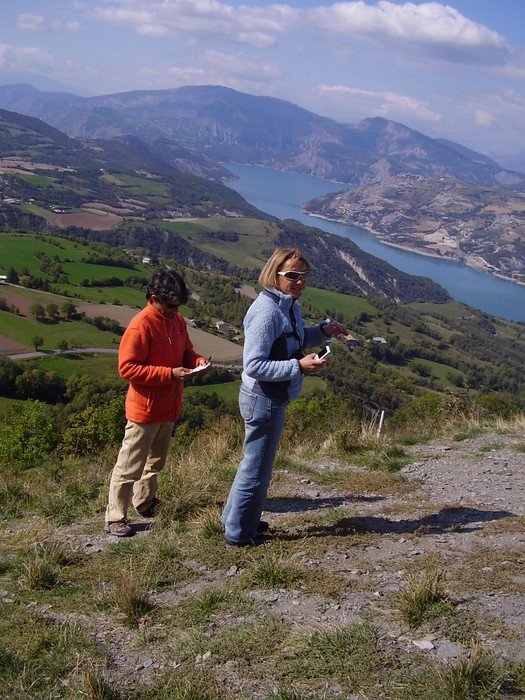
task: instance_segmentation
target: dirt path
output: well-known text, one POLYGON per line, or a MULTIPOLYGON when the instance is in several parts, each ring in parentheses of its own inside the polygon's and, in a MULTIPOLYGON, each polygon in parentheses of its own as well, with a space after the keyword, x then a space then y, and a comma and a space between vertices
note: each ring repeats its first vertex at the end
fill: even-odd
MULTIPOLYGON (((402 480, 378 483, 377 492, 361 486, 370 472, 332 459, 311 460, 308 478, 292 469, 276 471, 265 514, 277 543, 253 550, 253 562, 264 556, 264 551, 282 552, 303 570, 327 577, 337 585, 330 591, 315 593, 301 584, 274 589, 249 587, 243 592, 257 605, 252 617, 260 623, 265 617, 284 621, 298 632, 331 629, 354 623, 369 623, 379 630, 392 658, 402 667, 424 668, 457 658, 463 646, 475 641, 497 658, 525 662, 525 443, 521 428, 505 434, 490 432, 460 441, 439 440, 407 448, 415 460, 401 471, 402 480), (410 629, 398 614, 399 596, 406 588, 411 572, 427 570, 435 561, 443 575, 444 586, 454 605, 454 615, 410 629), (322 476, 334 469, 348 471, 347 489, 321 487, 322 476)), ((165 649, 160 642, 137 644, 137 632, 116 624, 103 615, 89 615, 89 625, 105 656, 111 660, 111 683, 151 683, 157 674, 178 668, 167 637, 165 649)), ((157 609, 174 611, 203 592, 240 583, 245 571, 229 561, 224 569, 204 565, 195 554, 179 565, 191 571, 191 581, 149 594, 157 609)), ((265 685, 249 676, 238 676, 239 663, 215 661, 211 654, 195 658, 195 668, 204 668, 228 687, 228 695, 263 700, 269 697, 273 686, 271 667, 267 672, 265 685)), ((120 542, 102 532, 101 523, 85 521, 55 530, 55 538, 91 557, 120 542)), ((236 622, 235 614, 215 612, 207 634, 214 639, 236 622)), ((147 538, 150 523, 136 521, 138 538, 147 538)), ((87 622, 82 614, 74 614, 71 619, 87 622)), ((45 615, 55 617, 46 607, 45 615)))

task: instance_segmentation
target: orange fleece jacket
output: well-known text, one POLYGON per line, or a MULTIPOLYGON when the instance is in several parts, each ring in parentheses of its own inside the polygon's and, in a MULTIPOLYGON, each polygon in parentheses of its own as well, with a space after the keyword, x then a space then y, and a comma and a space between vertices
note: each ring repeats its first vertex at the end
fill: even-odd
POLYGON ((167 319, 149 304, 131 320, 122 338, 119 349, 119 372, 121 377, 130 383, 127 394, 125 406, 127 419, 136 423, 152 423, 176 421, 180 415, 182 404, 183 381, 175 381, 172 376, 172 367, 195 368, 201 356, 195 352, 187 331, 186 322, 178 312, 173 319, 167 319))

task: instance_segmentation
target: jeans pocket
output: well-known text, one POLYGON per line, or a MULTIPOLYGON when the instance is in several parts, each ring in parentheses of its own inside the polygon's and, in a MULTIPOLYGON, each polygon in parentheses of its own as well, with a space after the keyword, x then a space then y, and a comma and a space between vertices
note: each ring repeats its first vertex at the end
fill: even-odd
POLYGON ((241 388, 239 395, 239 405, 241 417, 246 421, 250 421, 253 417, 257 397, 255 394, 247 392, 241 388))

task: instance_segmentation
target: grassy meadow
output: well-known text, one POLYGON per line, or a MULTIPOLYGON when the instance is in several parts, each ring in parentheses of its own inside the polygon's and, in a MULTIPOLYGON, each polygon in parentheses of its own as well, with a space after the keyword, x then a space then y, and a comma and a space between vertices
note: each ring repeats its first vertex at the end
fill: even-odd
MULTIPOLYGON (((115 456, 115 449, 60 465, 54 462, 18 473, 8 466, 0 496, 3 500, 0 522, 0 637, 2 641, 0 696, 27 700, 89 698, 100 700, 318 700, 362 699, 415 700, 512 700, 525 694, 525 665, 518 660, 497 656, 479 637, 513 643, 513 630, 470 603, 491 588, 476 572, 494 567, 510 554, 479 543, 473 573, 461 563, 467 552, 432 554, 432 547, 413 561, 402 553, 395 531, 381 531, 379 523, 411 522, 437 508, 413 497, 416 486, 399 471, 413 459, 392 434, 380 439, 364 425, 351 455, 337 449, 336 436, 319 431, 307 440, 288 432, 279 451, 268 504, 274 538, 261 548, 226 549, 219 516, 241 453, 242 422, 225 416, 185 447, 173 444, 158 492, 165 504, 154 524, 134 517, 138 535, 118 542, 102 533, 108 478, 115 456), (459 649, 449 660, 417 649, 411 641, 442 640, 459 649), (376 500, 378 515, 362 517, 376 500)), ((437 535, 415 526, 415 532, 406 535, 408 552, 429 544, 437 535)), ((484 523, 494 538, 522 532, 523 518, 514 517, 503 528, 484 523)), ((450 441, 452 451, 460 424, 427 426, 428 433, 450 441)), ((496 426, 497 435, 513 436, 518 451, 523 422, 496 426)), ((524 594, 522 583, 499 580, 497 596, 524 594)), ((473 437, 495 428, 467 421, 461 427, 473 437)), ((492 453, 503 450, 503 438, 490 442, 492 453)))
POLYGON ((2 334, 26 346, 30 349, 33 347, 33 337, 40 336, 44 342, 40 350, 56 350, 62 341, 66 341, 70 347, 79 348, 91 347, 112 348, 118 348, 119 336, 107 331, 98 330, 95 326, 89 325, 83 321, 47 321, 39 322, 32 319, 21 318, 5 311, 0 311, 2 334))
POLYGON ((250 269, 261 268, 266 260, 259 252, 262 245, 266 243, 277 230, 277 226, 269 222, 255 219, 193 219, 175 222, 156 221, 158 227, 182 237, 205 252, 226 260, 230 263, 246 267, 250 269), (237 234, 238 238, 233 245, 225 245, 219 234, 237 234))
MULTIPOLYGON (((433 379, 430 399, 445 391, 439 410, 415 416, 408 427, 378 429, 375 415, 358 416, 347 408, 347 396, 334 397, 322 375, 305 378, 302 398, 290 405, 269 495, 267 514, 274 537, 264 547, 227 549, 219 516, 242 454, 243 424, 235 408, 240 381, 187 385, 189 419, 176 430, 158 493, 164 505, 154 523, 131 512, 137 536, 117 542, 102 531, 110 476, 121 435, 100 445, 103 424, 116 416, 102 402, 65 413, 68 406, 58 405, 55 422, 37 402, 0 398, 4 447, 19 434, 21 459, 4 458, 0 481, 0 697, 21 700, 375 700, 511 700, 525 697, 525 665, 519 655, 499 653, 500 647, 517 648, 516 618, 502 621, 488 610, 501 597, 511 611, 520 609, 524 593, 523 518, 506 503, 497 512, 482 504, 473 492, 491 474, 508 477, 518 473, 525 448, 523 438, 524 419, 484 421, 468 396, 456 396, 450 374, 461 376, 466 349, 450 347, 450 365, 423 355, 461 332, 446 325, 466 312, 461 304, 416 305, 432 334, 424 335, 420 323, 393 318, 369 300, 308 287, 303 299, 313 319, 325 318, 328 308, 353 320, 366 313, 366 320, 352 328, 362 344, 353 354, 336 340, 330 367, 348 367, 365 380, 385 368, 364 345, 374 335, 385 335, 391 347, 411 344, 422 349, 403 364, 388 363, 390 384, 417 393, 433 379), (468 486, 467 497, 454 490, 437 503, 423 485, 402 470, 418 462, 431 474, 439 460, 461 445, 468 447, 486 433, 488 441, 456 458, 459 472, 487 458, 486 471, 468 486), (15 407, 27 422, 9 423, 8 409, 15 407), (445 659, 429 649, 440 641, 449 652, 445 659), (53 442, 58 427, 65 427, 62 444, 53 442), (210 393, 224 400, 220 416, 210 393), (46 453, 39 444, 42 435, 53 445, 46 453)), ((89 247, 57 237, 0 235, 2 265, 43 275, 36 252, 58 258, 68 281, 55 286, 68 291, 69 297, 5 284, 5 290, 25 311, 19 315, 0 310, 1 334, 31 348, 34 335, 44 338, 43 350, 53 350, 64 340, 71 346, 117 349, 119 337, 79 320, 36 321, 27 311, 31 305, 83 300, 103 303, 101 314, 117 318, 123 308, 111 302, 142 307, 144 292, 126 287, 83 287, 82 280, 100 277, 126 278, 130 269, 85 263, 89 247)), ((239 220, 163 222, 165 229, 248 269, 260 266, 258 245, 268 239, 267 223, 239 220), (238 233, 239 241, 227 247, 215 234, 238 233)), ((82 377, 90 393, 98 382, 117 379, 117 354, 52 353, 19 364, 56 372, 62 378, 82 377)), ((162 201, 165 193, 158 183, 122 177, 132 196, 139 197, 141 187, 162 201)), ((525 342, 514 325, 494 319, 496 331, 520 345, 525 342)), ((137 270, 149 275, 149 269, 137 263, 137 270)))

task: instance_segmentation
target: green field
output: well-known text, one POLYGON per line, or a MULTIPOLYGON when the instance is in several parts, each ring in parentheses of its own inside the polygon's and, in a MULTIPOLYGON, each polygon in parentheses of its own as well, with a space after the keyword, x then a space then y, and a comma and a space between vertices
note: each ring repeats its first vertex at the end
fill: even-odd
POLYGON ((448 319, 453 320, 464 318, 468 312, 465 306, 459 302, 450 302, 445 304, 441 304, 430 302, 416 302, 409 305, 412 307, 422 313, 427 312, 431 314, 440 314, 448 319))
POLYGON ((129 190, 126 194, 131 197, 138 197, 142 196, 147 197, 153 202, 170 201, 164 182, 137 177, 121 173, 108 175, 110 174, 103 175, 101 179, 129 190))
POLYGON ((40 236, 36 234, 0 234, 0 259, 2 263, 2 269, 6 271, 12 266, 19 272, 26 269, 32 274, 46 278, 46 274, 40 270, 41 262, 34 254, 39 252, 43 253, 46 257, 59 263, 63 271, 73 286, 79 285, 85 279, 94 279, 114 277, 125 280, 132 276, 144 275, 149 276, 149 271, 147 267, 134 261, 135 270, 111 265, 102 265, 82 262, 85 258, 93 253, 93 246, 80 244, 65 238, 49 236, 40 236))
POLYGON ((48 236, 41 237, 34 234, 0 234, 0 257, 2 268, 7 271, 12 266, 17 270, 27 269, 31 273, 40 274, 40 262, 34 255, 37 250, 45 254, 48 258, 53 259, 56 255, 62 261, 66 259, 79 260, 87 254, 88 248, 65 239, 48 236))
MULTIPOLYGON (((238 402, 238 397, 240 384, 240 380, 218 384, 204 385, 194 385, 185 387, 184 391, 191 394, 202 392, 206 394, 211 394, 216 393, 218 397, 228 402, 238 402)), ((305 377, 304 380, 301 395, 306 396, 317 390, 322 391, 326 389, 325 383, 321 377, 305 377)))
POLYGON ((0 324, 3 334, 16 341, 31 348, 33 347, 32 338, 39 335, 44 341, 41 351, 56 349, 61 341, 67 341, 70 347, 87 347, 118 348, 120 338, 112 333, 98 330, 97 328, 82 321, 39 322, 16 316, 8 312, 0 311, 0 324))
POLYGON ((131 277, 139 275, 146 272, 145 268, 141 266, 136 269, 131 269, 113 266, 79 262, 74 262, 70 263, 62 263, 61 267, 72 285, 80 285, 84 280, 99 279, 116 278, 123 281, 131 277))
POLYGON ((55 178, 48 177, 41 175, 20 173, 17 175, 20 179, 36 187, 43 188, 48 188, 50 187, 57 188, 59 187, 55 182, 55 178))
POLYGON ((420 365, 425 367, 431 377, 438 379, 443 388, 449 390, 454 389, 455 385, 447 378, 447 375, 459 376, 465 378, 464 373, 459 370, 454 368, 449 365, 425 359, 415 358, 408 363, 408 368, 411 369, 414 364, 420 365))
POLYGON ((117 354, 77 354, 65 353, 63 354, 53 355, 32 360, 30 362, 45 370, 54 371, 62 377, 66 379, 75 374, 80 374, 85 377, 90 377, 96 379, 114 378, 118 376, 118 358, 117 354))
POLYGON ((311 287, 307 287, 303 293, 301 299, 308 302, 319 311, 324 317, 326 309, 335 309, 343 313, 348 318, 354 318, 364 311, 371 316, 377 315, 377 309, 368 302, 365 298, 352 296, 336 292, 311 287))
POLYGON ((121 287, 80 287, 73 285, 59 285, 59 290, 74 303, 76 299, 95 303, 118 304, 135 308, 142 308, 145 304, 145 295, 146 281, 144 290, 138 290, 123 286, 121 287))
POLYGON ((20 212, 27 213, 42 217, 49 221, 54 221, 55 217, 54 213, 48 210, 44 207, 32 203, 30 204, 24 204, 19 206, 20 212))
POLYGON ((159 221, 155 222, 158 227, 180 236, 203 251, 226 260, 232 264, 253 269, 261 268, 266 260, 266 256, 260 255, 261 246, 266 243, 277 231, 276 226, 270 222, 254 219, 234 218, 236 219, 192 219, 188 221, 173 222, 159 221), (236 242, 225 242, 218 237, 214 237, 214 233, 236 233, 239 237, 236 242))
MULTIPOLYGON (((145 291, 126 287, 94 287, 80 288, 74 285, 59 285, 60 294, 55 294, 18 286, 14 287, 8 286, 3 287, 12 294, 28 299, 33 302, 46 306, 50 303, 56 303, 60 308, 65 301, 71 301, 74 305, 80 300, 101 303, 113 304, 117 298, 120 304, 134 308, 142 308, 145 303, 145 291)), ((0 297, 2 297, 2 287, 0 287, 0 297)))

